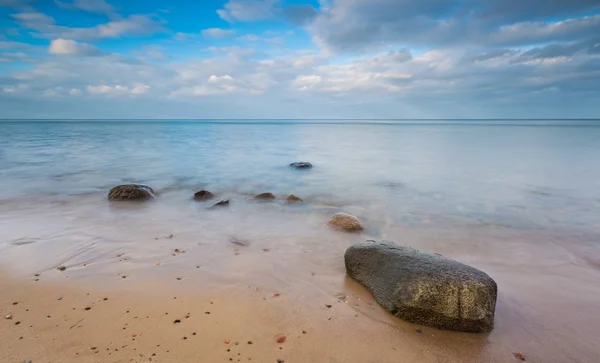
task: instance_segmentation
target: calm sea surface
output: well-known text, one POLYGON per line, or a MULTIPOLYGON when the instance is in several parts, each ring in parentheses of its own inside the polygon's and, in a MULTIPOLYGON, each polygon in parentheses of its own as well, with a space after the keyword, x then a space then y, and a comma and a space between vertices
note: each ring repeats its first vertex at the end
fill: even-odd
POLYGON ((197 121, 26 121, 0 121, 0 203, 7 204, 14 202, 39 204, 54 199, 66 200, 91 195, 104 195, 111 186, 122 183, 137 182, 148 184, 160 192, 188 196, 201 187, 223 195, 248 195, 268 191, 283 196, 293 193, 316 205, 335 206, 366 217, 413 223, 430 223, 451 224, 457 222, 509 225, 518 228, 597 228, 600 218, 600 121, 401 121, 338 121, 334 122, 266 121, 201 122, 197 121), (315 165, 312 170, 296 171, 287 166, 292 161, 310 161, 315 165))

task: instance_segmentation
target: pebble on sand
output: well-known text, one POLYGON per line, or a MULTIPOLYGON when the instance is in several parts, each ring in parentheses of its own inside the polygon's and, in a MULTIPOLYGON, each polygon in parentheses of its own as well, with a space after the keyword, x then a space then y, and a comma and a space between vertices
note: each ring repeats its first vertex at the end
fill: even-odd
POLYGON ((5 319, 10 320, 14 317, 10 314, 6 314, 8 315, 5 315, 5 319))
POLYGON ((286 336, 284 335, 279 335, 276 340, 278 344, 279 343, 281 344, 284 343, 286 340, 286 336))
POLYGON ((519 353, 513 353, 513 355, 514 355, 516 359, 523 361, 525 361, 526 360, 524 355, 522 353, 518 352, 519 353))
POLYGON ((61 271, 65 271, 66 269, 66 267, 64 266, 61 266, 57 267, 57 270, 61 271))

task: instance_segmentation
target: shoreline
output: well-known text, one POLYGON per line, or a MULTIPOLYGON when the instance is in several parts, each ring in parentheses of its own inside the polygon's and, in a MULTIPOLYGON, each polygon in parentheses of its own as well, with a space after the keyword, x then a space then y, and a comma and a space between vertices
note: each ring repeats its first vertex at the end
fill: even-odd
MULTIPOLYGON (((497 281, 499 289, 495 328, 490 334, 474 334, 443 331, 404 322, 383 311, 366 290, 345 275, 342 252, 355 241, 367 237, 322 230, 314 237, 301 236, 289 241, 266 230, 263 240, 251 235, 249 246, 238 246, 225 240, 206 238, 201 244, 191 231, 181 230, 172 237, 165 233, 154 240, 155 229, 135 239, 103 224, 104 233, 114 240, 120 236, 124 242, 113 244, 88 234, 94 243, 82 242, 75 230, 51 243, 51 254, 18 269, 0 270, 0 313, 14 315, 11 320, 3 319, 0 335, 0 361, 58 362, 75 360, 79 362, 194 362, 200 359, 210 362, 248 361, 271 362, 396 362, 518 362, 513 353, 522 353, 529 362, 591 362, 600 360, 600 320, 595 312, 600 300, 594 256, 580 240, 577 244, 579 251, 566 240, 553 239, 552 233, 512 230, 480 229, 444 231, 406 229, 385 231, 381 237, 400 236, 415 248, 436 252, 481 269, 497 281), (282 345, 275 341, 282 333, 288 338, 282 345), (68 260, 65 272, 55 269, 68 260)), ((12 258, 3 250, 4 263, 38 251, 36 243, 11 246, 11 251, 23 251, 12 258)))

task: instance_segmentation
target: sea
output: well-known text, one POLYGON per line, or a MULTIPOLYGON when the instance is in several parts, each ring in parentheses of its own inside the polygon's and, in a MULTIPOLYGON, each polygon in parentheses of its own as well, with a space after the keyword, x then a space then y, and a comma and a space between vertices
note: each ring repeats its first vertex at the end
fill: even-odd
POLYGON ((351 244, 367 240, 386 240, 448 257, 484 271, 498 283, 495 330, 489 335, 471 335, 431 332, 430 351, 443 349, 432 361, 448 361, 501 362, 513 360, 512 352, 524 352, 528 360, 550 362, 600 362, 600 167, 600 120, 92 120, 5 120, 0 122, 0 277, 61 291, 64 285, 107 291, 147 292, 176 297, 185 292, 245 304, 277 291, 295 313, 318 320, 325 301, 342 299, 355 312, 349 319, 363 319, 374 330, 386 325, 405 337, 420 328, 398 320, 379 308, 368 292, 345 275, 344 253, 351 244), (144 203, 107 201, 110 187, 135 182, 153 187, 157 198, 144 203), (355 215, 365 227, 363 233, 346 233, 328 228, 328 218, 339 212, 355 215), (210 208, 214 201, 194 202, 194 192, 203 189, 231 202, 228 207, 210 208), (275 194, 276 201, 256 202, 252 196, 267 192, 275 194), (288 164, 301 161, 313 163, 311 169, 294 170, 288 164), (284 199, 291 193, 303 199, 303 203, 288 205, 284 199))

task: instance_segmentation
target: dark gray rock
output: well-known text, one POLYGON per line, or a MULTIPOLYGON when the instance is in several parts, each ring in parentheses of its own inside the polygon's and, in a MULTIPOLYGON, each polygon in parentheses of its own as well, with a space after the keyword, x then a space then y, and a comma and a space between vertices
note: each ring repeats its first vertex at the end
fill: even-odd
POLYGON ((272 200, 276 199, 276 196, 274 194, 270 193, 262 193, 253 197, 253 199, 258 200, 266 201, 268 200, 272 200))
POLYGON ((209 191, 205 190, 200 190, 194 194, 194 200, 197 201, 206 201, 211 199, 214 198, 214 194, 209 191))
POLYGON ((290 164, 290 167, 297 169, 309 169, 313 167, 313 165, 309 162, 295 162, 290 164))
POLYGON ((121 185, 113 187, 109 192, 108 196, 108 200, 115 201, 143 200, 152 199, 154 198, 154 193, 153 189, 146 185, 130 184, 126 185, 121 185))
POLYGON ((293 194, 289 195, 288 195, 285 200, 287 204, 303 203, 303 200, 299 197, 293 194))
POLYGON ((215 208, 229 206, 230 201, 228 199, 226 200, 219 200, 214 204, 209 208, 215 208))
POLYGON ((441 329, 468 332, 488 332, 493 329, 497 292, 497 286, 494 280, 482 271, 436 254, 424 253, 409 247, 399 246, 392 242, 363 242, 352 246, 345 252, 345 264, 348 275, 366 287, 384 309, 403 320, 441 329))

